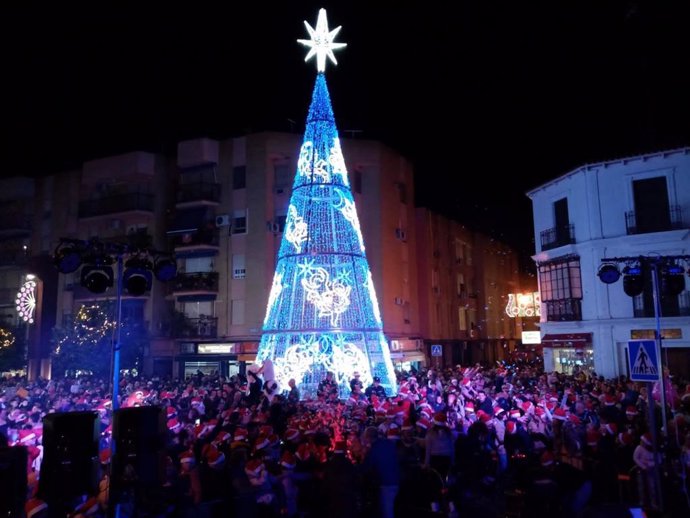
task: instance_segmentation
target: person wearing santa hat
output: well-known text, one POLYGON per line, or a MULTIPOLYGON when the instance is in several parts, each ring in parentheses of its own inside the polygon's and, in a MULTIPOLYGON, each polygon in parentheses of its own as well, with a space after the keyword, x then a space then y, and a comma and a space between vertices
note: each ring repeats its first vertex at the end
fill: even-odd
POLYGON ((647 432, 641 436, 640 441, 633 453, 633 460, 638 469, 638 477, 637 475, 639 504, 642 507, 654 509, 658 509, 659 503, 656 487, 655 476, 655 471, 657 464, 657 460, 654 455, 653 440, 651 433, 647 432))

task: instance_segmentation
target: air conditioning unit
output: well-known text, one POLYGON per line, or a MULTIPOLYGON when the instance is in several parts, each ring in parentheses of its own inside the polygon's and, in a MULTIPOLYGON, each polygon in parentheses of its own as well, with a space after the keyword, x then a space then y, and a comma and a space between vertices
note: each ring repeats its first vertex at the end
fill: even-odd
POLYGON ((231 226, 231 218, 229 214, 223 214, 221 215, 217 215, 215 221, 217 227, 231 226))

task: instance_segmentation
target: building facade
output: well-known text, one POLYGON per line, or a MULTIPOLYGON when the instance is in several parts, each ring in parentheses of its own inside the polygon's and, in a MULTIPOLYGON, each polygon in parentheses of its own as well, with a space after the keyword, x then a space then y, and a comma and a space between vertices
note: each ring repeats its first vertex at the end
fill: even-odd
MULTIPOLYGON (((662 329, 662 360, 686 376, 690 375, 690 295, 686 288, 678 294, 661 297, 662 314, 655 314, 651 278, 647 274, 643 292, 632 298, 625 293, 623 280, 607 285, 597 275, 605 258, 647 258, 688 256, 690 252, 690 147, 582 166, 527 193, 532 202, 537 251, 533 258, 537 267, 542 309, 540 327, 546 369, 570 372, 575 368, 586 368, 608 377, 628 373, 628 341, 636 339, 654 339, 657 323, 662 329)), ((635 266, 636 260, 619 267, 635 266)), ((690 264, 680 261, 680 267, 687 268, 690 264)))
POLYGON ((517 255, 511 248, 487 236, 470 230, 460 223, 422 207, 416 210, 417 260, 419 273, 418 298, 420 311, 421 331, 431 363, 437 366, 482 363, 490 365, 509 358, 521 347, 522 320, 508 316, 506 309, 510 293, 518 293, 522 289, 535 289, 528 286, 521 287, 517 255))
MULTIPOLYGON (((62 238, 120 243, 174 253, 178 274, 171 282, 153 282, 140 297, 122 292, 122 321, 139 323, 147 332, 143 369, 146 374, 184 376, 201 371, 233 375, 255 358, 283 230, 301 142, 299 134, 263 132, 222 140, 202 138, 179 142, 175 156, 144 152, 134 152, 85 162, 81 168, 34 180, 16 179, 25 191, 24 205, 32 216, 19 235, 6 219, 5 235, 9 247, 30 257, 32 268, 15 261, 5 272, 5 305, 15 324, 14 293, 29 269, 40 273, 43 289, 42 332, 33 338, 34 375, 50 376, 51 330, 71 326, 80 307, 115 302, 118 271, 114 271, 114 287, 98 294, 84 288, 83 269, 58 275, 52 259, 62 238)), ((499 360, 519 344, 518 320, 508 318, 505 311, 508 294, 519 291, 516 256, 510 249, 436 213, 414 207, 414 176, 409 160, 379 142, 357 139, 341 139, 342 146, 392 358, 397 369, 429 365, 433 345, 442 345, 442 354, 433 361, 442 365, 499 360)))

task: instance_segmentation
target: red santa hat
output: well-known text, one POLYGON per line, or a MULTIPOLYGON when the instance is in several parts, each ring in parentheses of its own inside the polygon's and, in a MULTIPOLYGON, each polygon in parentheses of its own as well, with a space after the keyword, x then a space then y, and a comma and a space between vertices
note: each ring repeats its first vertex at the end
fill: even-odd
POLYGON ((433 420, 433 424, 439 426, 446 426, 447 424, 447 416, 445 412, 436 412, 438 413, 434 414, 433 420))
POLYGON ((596 447, 598 443, 600 436, 599 432, 595 430, 588 430, 586 434, 586 441, 588 446, 592 447, 596 447))
POLYGON ((169 420, 177 415, 177 411, 175 407, 169 406, 168 406, 166 411, 166 415, 169 420))
POLYGON ((630 433, 624 432, 622 432, 618 434, 618 439, 621 444, 625 446, 628 446, 633 444, 633 437, 630 433))
POLYGON ((506 429, 507 433, 511 434, 515 433, 516 429, 517 426, 515 421, 508 421, 506 424, 506 429))
POLYGON ((553 416, 554 419, 562 421, 566 421, 567 419, 567 412, 564 408, 560 407, 558 407, 554 409, 553 416))
POLYGON ((223 466, 225 459, 224 454, 214 447, 212 447, 207 450, 205 455, 206 461, 209 467, 217 469, 223 466))
POLYGON ((641 437, 641 442, 646 445, 648 446, 652 446, 653 442, 653 440, 652 436, 650 432, 645 432, 641 437))
POLYGON ((171 432, 176 433, 180 430, 182 426, 180 422, 175 418, 174 418, 167 420, 167 427, 171 432))
POLYGON ((431 426, 431 424, 427 418, 423 417, 419 419, 418 419, 416 423, 416 426, 426 430, 427 429, 431 426))
POLYGON ((604 397, 604 402, 605 406, 614 406, 616 403, 616 397, 611 394, 606 394, 604 397))
POLYGON ((259 477, 264 469, 264 463, 259 459, 252 459, 246 463, 245 467, 245 471, 249 477, 259 477))
POLYGON ((482 410, 479 410, 477 413, 477 417, 478 417, 480 421, 485 423, 491 420, 491 416, 482 410))
POLYGON ((289 469, 294 469, 296 466, 296 459, 294 454, 287 450, 282 454, 280 459, 280 463, 284 468, 289 469))
POLYGON ((100 463, 105 465, 110 463, 112 453, 110 448, 104 448, 104 449, 100 451, 99 456, 100 463))
POLYGON ((509 412, 509 417, 513 419, 517 419, 517 418, 521 417, 521 413, 519 409, 515 408, 516 409, 511 409, 509 412))
POLYGON ((311 450, 308 444, 306 443, 302 443, 298 448, 296 454, 295 454, 297 458, 298 459, 303 462, 309 459, 311 455, 311 450))
POLYGON ((256 439, 254 445, 255 450, 260 450, 269 446, 270 445, 270 441, 268 436, 263 434, 259 434, 256 439))
POLYGON ((242 428, 237 428, 235 431, 233 439, 235 441, 242 441, 246 440, 248 436, 248 432, 246 429, 242 428))
POLYGON ((34 497, 30 499, 26 502, 25 507, 26 518, 38 518, 42 512, 47 511, 48 507, 47 503, 44 501, 34 497))
POLYGON ((617 432, 617 425, 614 423, 608 423, 604 426, 604 430, 608 433, 613 436, 616 436, 617 432))
POLYGON ((300 434, 298 429, 293 428, 289 428, 287 429, 286 429, 284 437, 286 441, 295 441, 299 439, 300 434))
POLYGON ((221 444, 225 443, 231 439, 231 435, 228 431, 222 430, 220 431, 219 431, 214 440, 213 443, 217 444, 221 444))
POLYGON ((466 377, 462 379, 462 385, 466 387, 469 387, 471 384, 471 379, 466 377))
POLYGON ((549 466, 554 464, 555 460, 553 453, 547 450, 547 451, 543 452, 540 458, 540 462, 542 466, 549 466))
POLYGON ((400 432, 398 428, 396 427, 393 427, 389 428, 386 434, 386 438, 393 440, 399 440, 400 438, 400 432))
POLYGON ((193 453, 191 450, 187 450, 178 455, 179 456, 180 463, 185 463, 194 464, 195 462, 195 458, 193 453))
POLYGON ((638 412, 635 406, 631 405, 627 405, 625 413, 626 413, 626 416, 634 416, 638 415, 638 412))
POLYGON ((475 407, 473 402, 471 401, 469 401, 465 403, 464 408, 466 412, 470 412, 471 413, 475 411, 475 407))

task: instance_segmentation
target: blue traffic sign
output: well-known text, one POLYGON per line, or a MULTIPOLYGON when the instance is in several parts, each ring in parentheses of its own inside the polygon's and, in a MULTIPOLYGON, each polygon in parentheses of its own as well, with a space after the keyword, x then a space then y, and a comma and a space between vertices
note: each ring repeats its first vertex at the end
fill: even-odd
POLYGON ((656 349, 656 343, 652 340, 637 340, 628 342, 628 356, 630 379, 634 381, 643 381, 652 382, 659 380, 659 367, 656 349))
POLYGON ((440 344, 433 344, 435 345, 431 345, 431 356, 439 357, 442 356, 442 345, 440 344))

